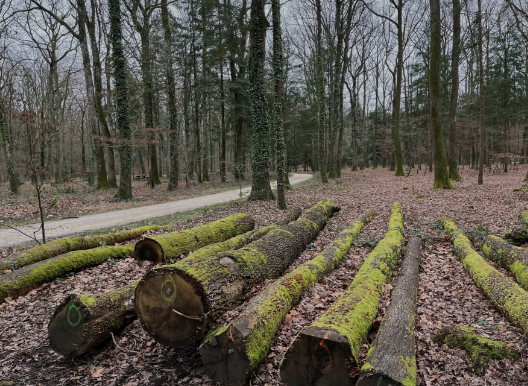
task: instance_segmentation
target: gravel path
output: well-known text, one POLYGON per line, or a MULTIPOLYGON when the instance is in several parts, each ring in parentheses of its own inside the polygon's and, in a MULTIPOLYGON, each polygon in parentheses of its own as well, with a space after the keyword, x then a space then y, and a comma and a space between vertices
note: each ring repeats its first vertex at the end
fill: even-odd
MULTIPOLYGON (((113 227, 130 223, 187 211, 211 205, 227 202, 238 199, 242 196, 248 196, 251 190, 250 186, 241 190, 239 189, 204 196, 152 205, 97 214, 46 222, 46 238, 52 239, 92 230, 113 227)), ((15 246, 28 241, 28 235, 35 235, 40 241, 41 235, 40 230, 40 224, 31 224, 17 227, 19 231, 12 229, 0 229, 0 249, 15 246)), ((291 174, 289 183, 296 184, 311 179, 312 174, 291 174)), ((275 181, 271 188, 277 187, 275 181)))

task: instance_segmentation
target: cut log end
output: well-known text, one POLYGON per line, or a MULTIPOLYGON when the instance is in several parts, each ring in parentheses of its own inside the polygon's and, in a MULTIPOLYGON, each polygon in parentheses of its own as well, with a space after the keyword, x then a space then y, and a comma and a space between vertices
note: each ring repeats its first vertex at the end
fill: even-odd
POLYGON ((222 333, 215 336, 200 346, 199 352, 207 374, 213 381, 225 385, 243 385, 250 374, 249 367, 249 361, 242 347, 243 341, 240 331, 231 323, 222 333))
POLYGON ((76 303, 77 295, 72 294, 67 297, 57 308, 51 319, 48 330, 50 345, 52 349, 66 357, 76 357, 83 353, 85 348, 83 342, 83 337, 84 325, 88 322, 87 317, 82 308, 76 303))
POLYGON ((150 261, 155 263, 159 263, 164 261, 164 252, 162 247, 156 240, 149 238, 145 238, 141 240, 135 245, 134 256, 137 260, 144 261, 150 261))
POLYGON ((141 281, 136 288, 135 301, 138 316, 145 329, 155 340, 164 345, 175 347, 187 345, 195 342, 203 337, 207 321, 207 307, 205 297, 201 288, 192 278, 172 268, 163 268, 150 271, 141 281))
POLYGON ((358 380, 357 386, 404 386, 403 384, 389 377, 384 376, 377 373, 371 374, 361 374, 358 380))
POLYGON ((353 383, 349 375, 350 371, 354 368, 351 362, 352 355, 349 342, 343 336, 332 330, 323 329, 316 327, 309 327, 302 330, 299 336, 287 352, 281 365, 280 374, 282 381, 289 386, 319 385, 317 386, 344 385, 352 385, 353 383))

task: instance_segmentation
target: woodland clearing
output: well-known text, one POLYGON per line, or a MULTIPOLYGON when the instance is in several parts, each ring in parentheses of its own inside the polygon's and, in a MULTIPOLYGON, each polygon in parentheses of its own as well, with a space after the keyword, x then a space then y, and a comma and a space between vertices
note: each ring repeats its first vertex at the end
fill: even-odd
MULTIPOLYGON (((329 199, 341 208, 331 219, 319 236, 291 266, 290 270, 320 253, 342 229, 368 209, 374 209, 378 214, 362 231, 342 265, 314 286, 284 319, 265 362, 258 369, 251 379, 251 385, 281 385, 278 366, 287 347, 301 328, 308 325, 342 294, 369 253, 386 231, 392 203, 399 202, 403 205, 405 232, 404 245, 411 236, 420 236, 423 242, 416 326, 418 385, 528 385, 528 339, 491 305, 480 292, 453 253, 453 245, 437 220, 444 215, 450 218, 465 230, 476 250, 487 233, 500 235, 519 226, 518 214, 528 208, 528 195, 524 194, 526 166, 521 165, 519 169, 506 173, 486 173, 483 187, 477 184, 477 170, 462 169, 463 181, 455 182, 456 190, 432 190, 433 174, 415 170, 407 177, 394 177, 392 172, 385 170, 344 171, 341 179, 324 186, 315 178, 286 193, 288 205, 299 205, 305 209, 322 199, 329 199), (467 352, 433 344, 433 337, 445 324, 472 324, 482 335, 512 344, 521 354, 521 359, 514 362, 507 359, 490 361, 482 375, 476 375, 467 352)), ((195 346, 175 350, 156 343, 142 328, 137 319, 106 344, 77 359, 65 359, 50 348, 47 333, 47 324, 57 305, 70 293, 99 293, 124 285, 144 275, 153 265, 128 258, 107 263, 57 280, 16 299, 8 299, 0 305, 0 385, 213 385, 206 375, 195 346)), ((259 226, 273 224, 282 214, 273 202, 238 201, 212 207, 168 219, 176 230, 203 224, 227 215, 239 212, 251 213, 259 226)), ((99 210, 115 209, 129 204, 111 202, 111 191, 68 198, 70 208, 75 201, 77 214, 99 210)), ((2 206, 0 217, 5 221, 11 217, 28 221, 35 204, 19 202, 2 206)), ((165 201, 168 195, 161 187, 153 190, 137 190, 138 203, 165 201)), ((379 308, 378 322, 388 305, 390 293, 398 277, 398 269, 385 289, 379 308)), ((242 304, 216 321, 219 325, 235 317, 241 311, 242 304)), ((368 341, 361 349, 364 357, 380 323, 375 322, 368 341)), ((247 296, 246 300, 259 293, 265 283, 255 287, 247 296)), ((196 195, 200 193, 191 189, 181 188, 181 194, 196 195)), ((58 206, 56 215, 64 216, 63 210, 58 206)), ((13 251, 7 250, 1 253, 7 257, 13 251)))

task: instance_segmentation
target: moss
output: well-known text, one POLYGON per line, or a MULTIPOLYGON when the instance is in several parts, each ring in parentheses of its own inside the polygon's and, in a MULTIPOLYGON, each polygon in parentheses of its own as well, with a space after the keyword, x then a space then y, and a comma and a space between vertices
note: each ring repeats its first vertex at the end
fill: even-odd
POLYGON ((459 230, 454 222, 448 219, 443 219, 444 228, 452 238, 456 254, 475 283, 492 302, 494 306, 506 314, 511 321, 521 328, 524 333, 528 335, 528 293, 507 278, 494 268, 487 263, 477 252, 472 249, 470 242, 461 230, 459 230))
POLYGON ((519 220, 521 224, 523 227, 527 227, 528 225, 528 211, 522 211, 519 215, 519 220))
POLYGON ((400 256, 401 245, 403 238, 403 219, 402 208, 399 203, 394 203, 392 210, 388 230, 384 239, 380 241, 362 265, 352 283, 347 290, 312 326, 333 330, 348 339, 356 363, 359 359, 359 351, 361 346, 365 341, 372 323, 377 315, 379 299, 382 293, 383 285, 388 281, 400 256))
POLYGON ((79 301, 83 304, 88 307, 92 307, 96 306, 96 299, 94 296, 82 294, 83 295, 79 295, 79 301))

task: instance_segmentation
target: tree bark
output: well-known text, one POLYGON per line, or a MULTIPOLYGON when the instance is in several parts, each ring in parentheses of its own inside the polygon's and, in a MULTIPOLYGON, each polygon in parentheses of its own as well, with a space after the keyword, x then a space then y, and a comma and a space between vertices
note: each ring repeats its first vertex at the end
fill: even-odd
POLYGON ((378 305, 384 284, 388 281, 399 259, 404 230, 401 204, 395 203, 392 208, 392 213, 389 221, 388 232, 369 255, 359 270, 354 280, 345 293, 312 324, 301 331, 287 351, 281 364, 280 375, 283 382, 291 386, 316 384, 321 385, 353 385, 349 374, 355 364, 359 363, 359 351, 362 344, 366 341, 368 333, 378 311, 378 305))
POLYGON ((326 167, 327 158, 326 153, 326 110, 324 68, 323 58, 322 39, 322 13, 321 0, 316 0, 317 26, 316 59, 316 87, 318 110, 317 122, 318 128, 318 151, 319 169, 322 183, 328 183, 328 179, 326 167))
POLYGON ((402 385, 407 386, 416 385, 416 348, 414 335, 415 325, 417 293, 419 281, 419 269, 421 258, 420 252, 421 240, 417 238, 412 238, 407 245, 406 257, 403 262, 397 284, 392 293, 390 304, 382 321, 376 338, 367 354, 366 363, 362 366, 360 375, 356 386, 402 385))
POLYGON ((453 25, 453 40, 451 62, 451 92, 450 99, 449 122, 449 157, 448 161, 449 167, 449 178, 453 180, 462 180, 458 170, 458 164, 457 159, 458 155, 457 136, 457 113, 459 89, 459 68, 461 49, 461 7, 460 0, 453 0, 452 3, 453 25))
POLYGON ((489 235, 486 238, 481 248, 486 257, 512 272, 519 284, 526 290, 528 290, 528 249, 512 245, 505 240, 497 236, 489 235))
POLYGON ((288 266, 315 237, 336 209, 330 201, 326 200, 319 203, 310 209, 298 220, 282 227, 273 227, 265 236, 241 249, 191 260, 186 258, 170 266, 150 271, 141 281, 136 290, 136 306, 140 320, 147 332, 156 340, 162 344, 175 347, 193 343, 202 339, 210 320, 214 319, 240 302, 243 296, 253 284, 279 277, 288 266))
POLYGON ((42 245, 38 245, 34 247, 5 259, 0 259, 0 271, 7 269, 17 269, 62 254, 77 250, 82 250, 94 248, 104 245, 110 246, 114 244, 137 238, 148 232, 155 231, 168 228, 168 226, 147 226, 134 229, 99 235, 57 239, 42 245))
POLYGON ((479 111, 479 150, 478 173, 478 185, 483 185, 484 155, 485 157, 485 137, 486 133, 485 126, 485 107, 484 84, 483 52, 483 42, 482 19, 481 0, 477 0, 478 8, 477 14, 478 28, 479 75, 479 102, 480 106, 479 111))
POLYGON ((461 230, 459 230, 454 222, 448 219, 444 219, 443 224, 444 228, 451 238, 454 245, 455 253, 475 283, 490 300, 494 306, 506 316, 509 320, 520 328, 524 334, 528 334, 528 293, 515 283, 487 263, 477 252, 472 249, 470 242, 461 230))
POLYGON ((294 304, 298 302, 302 295, 323 277, 339 265, 346 255, 353 242, 365 224, 371 221, 374 215, 374 211, 367 211, 349 227, 342 231, 337 237, 322 253, 266 287, 255 297, 250 300, 248 304, 236 319, 218 330, 199 348, 200 354, 208 375, 215 382, 232 385, 244 384, 265 358, 273 341, 274 337, 284 318, 294 304))
POLYGON ((77 272, 103 263, 109 259, 119 259, 131 255, 133 251, 133 246, 124 246, 102 247, 88 250, 74 251, 61 255, 33 264, 26 266, 7 275, 0 276, 0 303, 7 297, 17 297, 23 295, 44 283, 48 282, 72 272, 77 272))
POLYGON ((445 344, 450 348, 460 348, 464 350, 469 354, 477 374, 484 375, 484 365, 492 359, 500 360, 507 358, 511 360, 518 360, 520 355, 516 350, 508 347, 506 343, 486 338, 478 334, 475 328, 467 326, 453 325, 445 326, 434 336, 434 342, 439 345, 445 344))
POLYGON ((252 230, 255 225, 254 219, 248 214, 240 213, 217 220, 210 223, 181 231, 178 231, 143 239, 136 243, 134 254, 136 259, 141 260, 149 260, 157 263, 162 261, 167 262, 191 251, 209 244, 226 240, 239 234, 252 230))
POLYGON ((18 176, 16 172, 15 164, 12 150, 10 130, 9 129, 7 117, 7 111, 4 104, 4 101, 0 100, 0 136, 6 160, 10 187, 10 193, 17 195, 18 193, 18 176))
POLYGON ((440 0, 430 0, 430 74, 429 78, 430 100, 430 118, 434 136, 434 188, 445 189, 453 189, 454 187, 449 179, 449 175, 447 159, 445 148, 442 124, 441 119, 441 87, 440 83, 441 49, 441 23, 440 0))
POLYGON ((264 85, 264 72, 266 29, 268 24, 266 19, 265 10, 265 0, 252 0, 251 5, 250 41, 251 41, 249 61, 249 75, 250 85, 249 85, 252 108, 253 125, 252 132, 252 186, 249 200, 257 201, 273 200, 274 196, 271 189, 269 173, 269 127, 267 107, 264 85))

